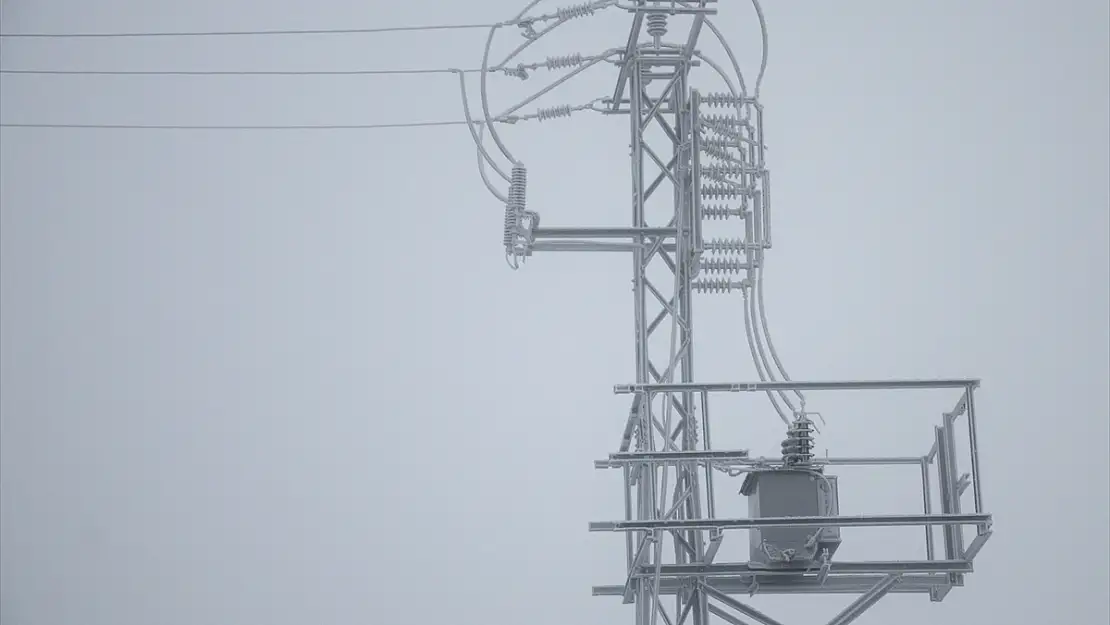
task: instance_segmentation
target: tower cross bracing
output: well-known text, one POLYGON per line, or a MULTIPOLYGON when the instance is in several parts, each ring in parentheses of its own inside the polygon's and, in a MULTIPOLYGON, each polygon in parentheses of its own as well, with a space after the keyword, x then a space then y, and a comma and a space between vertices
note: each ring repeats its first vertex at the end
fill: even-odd
MULTIPOLYGON (((924 594, 939 603, 972 572, 972 561, 991 535, 992 518, 983 506, 976 420, 976 379, 791 381, 770 339, 762 304, 762 272, 771 244, 771 179, 766 160, 759 78, 750 90, 726 41, 713 22, 717 1, 600 0, 532 18, 526 17, 534 2, 507 25, 520 26, 527 41, 500 64, 490 65, 489 41, 483 61, 482 120, 471 123, 485 183, 505 203, 504 250, 514 269, 538 251, 620 252, 630 256, 634 339, 633 379, 613 388, 630 399, 616 450, 594 467, 622 472, 624 519, 589 523, 589 531, 622 533, 626 574, 618 583, 593 587, 594 595, 620 597, 633 610, 635 625, 782 624, 745 600, 758 594, 843 594, 855 597, 828 624, 848 625, 887 594, 924 594), (628 120, 631 176, 629 225, 599 228, 546 226, 526 205, 527 171, 500 139, 494 124, 514 114, 521 104, 498 117, 489 115, 485 76, 499 71, 523 79, 530 69, 578 66, 565 79, 607 60, 617 67, 613 91, 588 105, 543 108, 533 116, 543 120, 589 109, 628 120), (817 428, 806 405, 807 392, 947 390, 958 395, 920 456, 817 457, 813 450, 817 428), (705 372, 695 368, 695 300, 704 295, 735 297, 743 302, 744 331, 759 381, 706 381, 705 372), (781 458, 755 458, 745 449, 717 449, 712 446, 712 398, 725 393, 763 393, 785 428, 781 458), (913 467, 920 471, 921 508, 904 514, 841 514, 836 466, 913 467), (611 7, 628 12, 632 24, 624 45, 592 58, 577 54, 550 58, 546 64, 509 65, 513 56, 564 22, 611 7), (923 527, 925 558, 851 562, 837 557, 841 528, 923 527), (716 502, 720 483, 741 476, 750 514, 744 518, 719 517, 716 502), (512 164, 511 172, 497 171, 510 187, 504 196, 491 184, 486 168, 498 168, 483 143, 486 131, 512 164), (748 533, 749 560, 722 561, 720 547, 743 532, 748 533), (693 69, 710 69, 728 90, 704 94, 690 83, 693 69), (733 73, 699 49, 707 32, 725 48, 733 73), (960 474, 957 448, 966 440, 970 471, 960 474)), ((765 32, 762 10, 753 2, 765 32)))

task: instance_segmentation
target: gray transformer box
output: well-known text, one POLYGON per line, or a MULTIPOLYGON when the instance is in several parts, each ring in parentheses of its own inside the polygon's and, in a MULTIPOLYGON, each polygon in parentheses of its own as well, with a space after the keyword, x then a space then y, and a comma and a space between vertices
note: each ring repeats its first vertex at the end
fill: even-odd
MULTIPOLYGON (((748 498, 749 518, 824 516, 839 516, 837 481, 835 476, 824 475, 812 470, 776 469, 749 473, 743 483, 740 493, 748 498)), ((830 559, 841 543, 840 528, 780 527, 776 528, 754 528, 750 530, 750 565, 754 567, 779 568, 809 567, 827 550, 830 559)))

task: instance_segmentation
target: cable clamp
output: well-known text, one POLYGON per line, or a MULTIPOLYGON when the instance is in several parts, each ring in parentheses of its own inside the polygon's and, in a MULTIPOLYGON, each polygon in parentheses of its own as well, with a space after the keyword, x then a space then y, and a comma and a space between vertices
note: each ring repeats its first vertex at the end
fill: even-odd
POLYGON ((534 40, 539 37, 534 28, 534 22, 530 20, 518 22, 518 27, 522 29, 521 35, 528 40, 534 40))

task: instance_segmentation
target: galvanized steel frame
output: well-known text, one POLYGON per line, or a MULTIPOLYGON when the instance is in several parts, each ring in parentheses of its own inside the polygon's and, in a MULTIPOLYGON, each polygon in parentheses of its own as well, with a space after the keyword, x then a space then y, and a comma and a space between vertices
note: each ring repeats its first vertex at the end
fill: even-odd
MULTIPOLYGON (((595 596, 620 596, 634 607, 636 625, 704 625, 711 622, 780 624, 732 596, 742 594, 854 594, 859 596, 828 624, 847 625, 887 593, 922 593, 939 602, 973 570, 972 561, 991 534, 992 517, 984 511, 974 398, 978 380, 771 381, 706 384, 694 382, 693 301, 704 245, 701 229, 700 96, 689 84, 690 69, 703 57, 695 48, 706 18, 715 12, 710 2, 686 3, 638 0, 629 7, 632 23, 607 113, 629 115, 631 145, 632 205, 630 226, 605 228, 537 227, 532 232, 531 251, 631 252, 633 263, 632 288, 635 325, 635 383, 614 386, 615 393, 631 395, 631 404, 617 453, 594 463, 597 469, 620 469, 624 479, 624 520, 590 523, 590 531, 624 533, 627 574, 623 584, 593 587, 595 596), (712 450, 708 400, 713 393, 961 388, 962 393, 954 409, 944 414, 928 454, 906 457, 825 458, 818 461, 827 466, 919 465, 921 469, 922 511, 916 514, 740 519, 716 517, 713 482, 714 469, 781 463, 776 459, 750 458, 746 450, 712 450), (821 527, 924 526, 927 558, 919 561, 826 562, 819 570, 766 571, 745 562, 720 563, 714 559, 729 530, 788 525, 821 527), (642 41, 645 23, 661 13, 693 15, 684 46, 642 41), (967 481, 960 479, 954 451, 956 420, 966 415, 971 467, 967 481), (669 350, 651 346, 665 323, 671 327, 669 350), (663 209, 648 206, 666 184, 673 193, 663 209), (962 512, 961 496, 968 487, 973 492, 973 511, 962 512), (975 538, 965 547, 963 526, 975 527, 975 538), (939 550, 929 527, 943 528, 939 550), (932 509, 934 487, 939 494, 940 511, 932 509), (933 485, 929 470, 936 466, 939 478, 933 485), (674 556, 665 555, 664 543, 670 541, 674 556), (665 597, 673 597, 673 609, 666 609, 665 597), (662 131, 663 137, 651 137, 648 130, 662 131)), ((750 277, 770 244, 770 226, 755 190, 743 248, 750 277)), ((754 148, 739 150, 743 165, 763 174, 741 178, 752 190, 768 183, 762 161, 762 106, 747 98, 759 117, 754 148)), ((751 281, 726 282, 720 290, 749 288, 751 281)))

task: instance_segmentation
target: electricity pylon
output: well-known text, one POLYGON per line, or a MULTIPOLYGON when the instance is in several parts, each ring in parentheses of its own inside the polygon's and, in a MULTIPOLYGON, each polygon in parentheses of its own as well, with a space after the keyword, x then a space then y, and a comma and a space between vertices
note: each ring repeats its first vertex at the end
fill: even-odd
POLYGON ((509 185, 508 194, 499 193, 483 171, 483 180, 506 205, 503 242, 512 267, 539 251, 624 252, 632 257, 635 381, 613 388, 631 399, 618 450, 594 466, 623 472, 625 519, 590 523, 590 531, 623 533, 627 574, 623 584, 593 587, 594 595, 619 596, 634 608, 636 625, 730 623, 782 624, 735 596, 763 594, 857 594, 828 625, 847 625, 888 593, 924 593, 939 602, 971 572, 971 561, 991 535, 991 520, 982 503, 973 379, 791 382, 770 340, 762 305, 762 273, 766 251, 771 248, 770 174, 765 161, 762 108, 757 87, 749 93, 725 39, 708 18, 716 13, 715 1, 638 0, 626 6, 603 0, 529 19, 524 13, 496 27, 519 25, 529 44, 566 21, 614 6, 630 12, 632 24, 625 46, 594 57, 570 55, 527 66, 489 65, 488 41, 482 75, 482 121, 470 124, 480 150, 479 164, 493 166, 509 185), (572 74, 615 57, 619 69, 612 94, 584 106, 544 108, 532 116, 544 120, 588 108, 630 120, 631 224, 621 228, 541 227, 538 213, 526 209, 526 168, 506 148, 494 124, 521 119, 512 116, 520 105, 497 117, 489 115, 485 76, 495 71, 525 79, 528 69, 579 66, 572 74), (815 426, 806 410, 805 391, 955 389, 963 391, 954 409, 944 414, 928 453, 912 457, 814 457, 815 426), (695 376, 694 297, 704 294, 738 294, 743 300, 746 335, 759 382, 705 382, 700 369, 695 376), (825 469, 844 465, 869 466, 913 465, 921 470, 922 510, 916 514, 841 515, 837 479, 825 469), (752 458, 746 449, 714 449, 711 444, 710 396, 728 392, 762 392, 785 424, 781 458, 752 458), (842 527, 924 526, 926 559, 854 562, 835 559, 842 527), (749 518, 718 518, 714 476, 745 476, 741 492, 749 501, 749 518), (741 562, 718 562, 719 548, 731 530, 748 531, 749 560, 741 562), (727 84, 728 92, 702 94, 691 86, 691 70, 708 66, 727 84), (715 36, 728 53, 737 80, 697 47, 704 30, 715 36), (961 476, 957 470, 955 424, 963 416, 966 422, 971 472, 961 476), (512 164, 511 174, 498 169, 483 144, 486 130, 512 164), (667 42, 668 32, 678 17, 686 23, 678 43, 667 42), (962 512, 963 494, 970 488, 974 512, 962 512), (932 527, 941 527, 941 555, 932 527), (555 24, 537 33, 535 26, 546 20, 555 24), (974 536, 967 545, 964 528, 973 528, 974 536), (718 227, 728 236, 711 236, 718 227))

